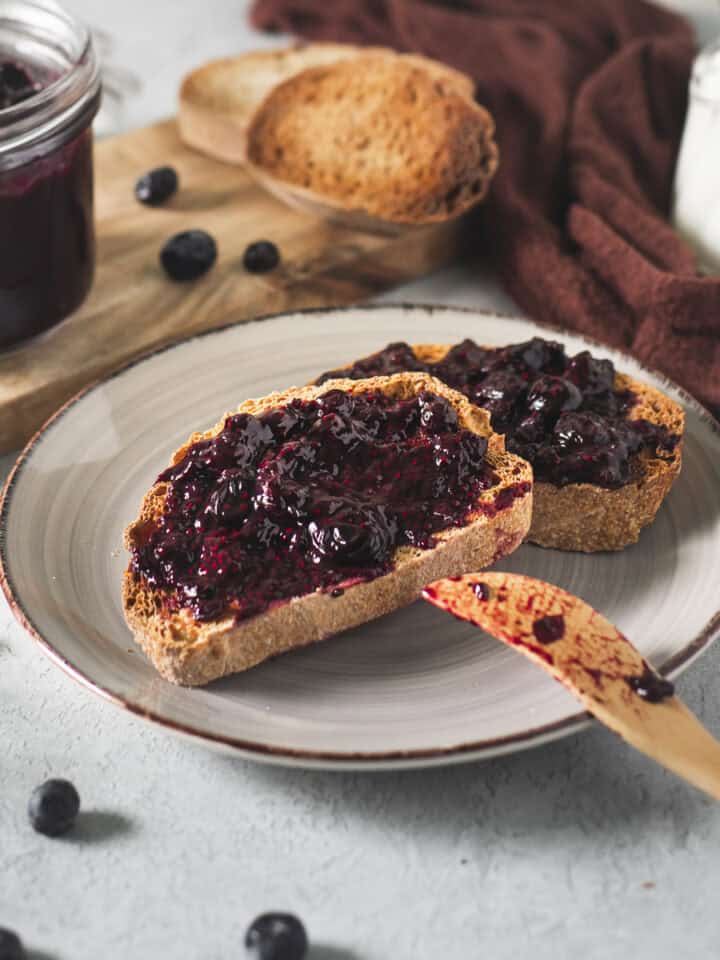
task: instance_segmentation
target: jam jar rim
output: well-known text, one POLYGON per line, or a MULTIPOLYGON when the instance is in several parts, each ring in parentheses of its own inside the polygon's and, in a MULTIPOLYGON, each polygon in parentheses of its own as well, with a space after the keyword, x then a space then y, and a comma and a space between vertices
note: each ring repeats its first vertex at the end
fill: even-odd
POLYGON ((73 56, 67 69, 30 98, 0 110, 0 173, 31 161, 35 156, 51 151, 61 139, 69 139, 84 126, 91 122, 99 106, 101 90, 100 71, 90 31, 84 24, 54 0, 22 0, 21 6, 30 12, 33 8, 56 17, 74 34, 79 52, 73 56))

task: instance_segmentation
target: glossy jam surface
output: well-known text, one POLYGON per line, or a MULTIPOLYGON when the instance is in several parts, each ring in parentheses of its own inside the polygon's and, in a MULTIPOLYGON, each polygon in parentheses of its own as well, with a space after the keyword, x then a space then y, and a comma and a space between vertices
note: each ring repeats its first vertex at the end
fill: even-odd
POLYGON ((627 419, 635 399, 631 393, 614 389, 615 371, 611 361, 595 358, 587 350, 568 358, 562 344, 535 337, 530 341, 501 348, 482 348, 469 339, 452 347, 442 360, 432 364, 419 361, 408 343, 396 343, 344 370, 331 371, 320 378, 319 383, 338 375, 355 379, 406 371, 426 371, 467 395, 476 404, 490 411, 493 429, 506 435, 508 449, 532 462, 536 479, 561 486, 571 483, 586 482, 609 488, 621 487, 632 479, 632 458, 643 449, 670 454, 680 439, 662 426, 640 419, 627 419))
POLYGON ((487 583, 481 581, 472 584, 472 589, 474 594, 478 600, 485 602, 489 600, 491 596, 491 592, 487 583))
POLYGON ((658 703, 674 695, 674 687, 673 683, 654 672, 647 664, 641 675, 628 678, 628 683, 632 690, 642 698, 651 703, 658 703))
MULTIPOLYGON (((0 347, 6 347, 38 334, 57 323, 79 306, 89 290, 93 278, 95 249, 93 215, 92 135, 89 127, 65 143, 23 165, 0 171, 0 341, 0 347)), ((0 66, 0 133, 2 137, 3 110, 27 99, 43 87, 43 82, 19 65, 5 61, 0 66), (21 72, 28 78, 23 85, 21 72)))
POLYGON ((458 426, 456 414, 448 402, 427 392, 405 402, 370 393, 351 395, 334 389, 315 401, 298 401, 256 417, 241 413, 228 418, 218 436, 194 444, 182 460, 159 476, 169 484, 161 522, 133 552, 131 568, 151 585, 167 592, 169 608, 187 607, 200 620, 216 619, 230 608, 238 620, 260 613, 274 603, 320 589, 336 596, 340 587, 379 576, 391 570, 395 549, 404 545, 425 549, 433 546, 436 531, 463 524, 481 492, 497 482, 485 459, 487 440, 458 426))

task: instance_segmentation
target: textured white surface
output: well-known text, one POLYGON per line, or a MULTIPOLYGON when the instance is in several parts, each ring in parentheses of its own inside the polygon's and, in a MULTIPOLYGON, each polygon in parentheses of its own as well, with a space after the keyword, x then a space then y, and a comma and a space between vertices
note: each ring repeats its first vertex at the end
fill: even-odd
MULTIPOLYGON (((224 960, 241 955, 245 924, 260 910, 289 907, 304 917, 315 945, 309 960, 476 960, 565 960, 609 960, 630 955, 636 960, 704 960, 718 955, 719 809, 599 728, 529 753, 447 770, 373 775, 287 772, 223 758, 170 737, 96 699, 58 671, 32 644, 0 601, 0 923, 17 928, 33 949, 32 960, 224 960), (31 787, 50 774, 70 777, 81 791, 85 813, 74 837, 52 841, 32 833, 24 809, 31 787)), ((168 114, 178 74, 199 60, 263 42, 244 28, 245 5, 239 0, 206 0, 201 4, 125 0, 121 5, 74 0, 73 8, 118 38, 114 59, 144 76, 144 93, 126 107, 126 126, 168 114)), ((459 269, 399 292, 394 299, 447 301, 500 308, 504 301, 491 282, 459 269)), ((711 729, 720 736, 720 647, 715 647, 681 679, 678 690, 711 729)), ((720 30, 716 3, 693 1, 705 36, 720 30)))

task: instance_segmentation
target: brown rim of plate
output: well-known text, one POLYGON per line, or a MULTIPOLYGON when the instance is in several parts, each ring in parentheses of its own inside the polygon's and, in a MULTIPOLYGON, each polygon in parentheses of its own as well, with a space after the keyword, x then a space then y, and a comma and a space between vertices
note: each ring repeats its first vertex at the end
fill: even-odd
MULTIPOLYGON (((510 752, 512 747, 526 749, 580 730, 589 725, 593 717, 585 711, 579 711, 557 722, 529 728, 521 733, 433 749, 379 752, 333 752, 290 749, 216 734, 174 721, 134 703, 94 681, 61 654, 37 628, 15 594, 5 550, 7 517, 11 506, 13 489, 34 448, 53 424, 86 395, 135 366, 191 341, 222 333, 232 328, 289 316, 371 310, 419 311, 430 314, 441 311, 454 311, 476 317, 491 317, 513 321, 530 322, 541 329, 562 335, 579 336, 590 345, 611 350, 633 363, 640 362, 625 351, 579 332, 501 311, 449 305, 398 302, 386 304, 360 304, 335 307, 304 308, 259 316, 250 320, 234 321, 151 350, 124 364, 103 378, 93 381, 70 398, 49 417, 22 449, 5 482, 0 499, 0 586, 15 617, 51 660, 73 679, 111 703, 160 726, 191 738, 231 748, 259 759, 308 761, 312 764, 366 764, 369 768, 407 761, 440 760, 451 757, 470 760, 476 754, 510 752)), ((705 626, 688 644, 656 669, 664 676, 672 676, 691 663, 720 633, 720 608, 705 626)), ((720 438, 720 422, 694 397, 665 374, 640 364, 641 369, 676 391, 714 433, 720 438)))

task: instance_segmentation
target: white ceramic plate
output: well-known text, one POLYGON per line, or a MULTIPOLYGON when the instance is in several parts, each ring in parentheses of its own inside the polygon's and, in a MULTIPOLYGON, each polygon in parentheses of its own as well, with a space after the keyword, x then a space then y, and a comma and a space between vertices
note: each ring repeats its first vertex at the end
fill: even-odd
MULTIPOLYGON (((119 584, 127 559, 121 544, 123 527, 133 518, 144 493, 191 430, 207 428, 242 399, 305 382, 321 372, 396 340, 454 342, 468 335, 481 343, 502 344, 549 332, 528 321, 456 309, 382 306, 287 315, 224 329, 166 349, 87 390, 58 413, 26 449, 8 483, 0 520, 0 543, 6 593, 18 617, 56 663, 95 692, 151 720, 205 741, 274 762, 349 768, 422 766, 516 750, 570 733, 588 721, 569 694, 521 656, 423 602, 334 639, 200 689, 181 689, 162 680, 133 644, 121 612, 119 584)), ((710 641, 719 626, 717 585, 720 580, 720 435, 717 425, 693 400, 628 357, 591 345, 596 353, 611 357, 621 369, 654 383, 684 403, 688 415, 683 472, 655 522, 636 545, 618 554, 588 556, 523 546, 501 567, 547 579, 584 598, 620 627, 656 666, 673 675, 688 664, 710 641)), ((561 335, 571 353, 589 346, 580 336, 561 335)))

